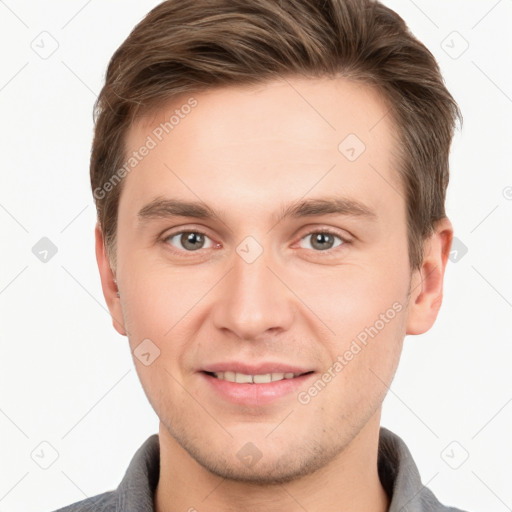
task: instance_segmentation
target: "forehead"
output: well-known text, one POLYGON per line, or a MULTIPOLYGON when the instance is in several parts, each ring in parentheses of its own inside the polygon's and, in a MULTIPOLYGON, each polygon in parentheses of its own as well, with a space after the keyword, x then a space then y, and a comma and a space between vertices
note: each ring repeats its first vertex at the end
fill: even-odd
POLYGON ((395 163, 396 131, 385 99, 373 88, 344 78, 328 79, 285 78, 255 86, 231 86, 178 96, 141 118, 130 127, 125 142, 127 157, 144 146, 151 146, 127 177, 121 199, 126 196, 131 204, 141 206, 158 196, 186 197, 192 199, 207 198, 219 205, 237 201, 240 206, 254 200, 267 209, 277 202, 322 192, 358 194, 374 192, 372 201, 376 204, 395 197, 401 186, 395 163), (381 194, 383 187, 394 188, 381 194), (255 198, 256 191, 262 191, 261 197, 255 198))

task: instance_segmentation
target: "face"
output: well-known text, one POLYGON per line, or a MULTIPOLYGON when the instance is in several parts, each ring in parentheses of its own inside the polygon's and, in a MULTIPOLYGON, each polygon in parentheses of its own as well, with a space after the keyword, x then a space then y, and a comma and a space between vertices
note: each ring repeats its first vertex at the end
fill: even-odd
POLYGON ((290 79, 253 87, 222 88, 179 98, 131 127, 126 140, 127 155, 148 144, 148 136, 156 143, 125 178, 118 214, 116 277, 121 297, 108 300, 119 333, 127 333, 140 380, 169 440, 178 444, 202 466, 221 477, 261 483, 284 482, 318 469, 336 458, 379 413, 384 395, 397 367, 410 312, 408 302, 412 287, 407 248, 406 207, 393 155, 397 144, 387 105, 375 90, 341 79, 290 79), (161 127, 174 113, 176 117, 168 134, 161 127))

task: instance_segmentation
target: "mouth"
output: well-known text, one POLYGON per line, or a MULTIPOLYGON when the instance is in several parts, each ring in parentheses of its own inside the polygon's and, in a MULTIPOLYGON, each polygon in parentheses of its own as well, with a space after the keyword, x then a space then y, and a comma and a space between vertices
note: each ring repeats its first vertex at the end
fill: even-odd
POLYGON ((298 373, 291 372, 281 373, 282 372, 259 374, 248 374, 232 371, 226 371, 222 372, 203 372, 208 375, 217 379, 234 383, 243 384, 267 384, 279 381, 292 379, 313 373, 313 371, 298 373))
POLYGON ((285 404, 285 399, 288 403, 296 398, 301 388, 305 388, 316 375, 316 371, 299 371, 256 373, 244 373, 231 370, 217 371, 203 371, 199 372, 207 392, 213 403, 219 400, 223 403, 228 402, 237 406, 243 406, 257 408, 277 403, 285 404))

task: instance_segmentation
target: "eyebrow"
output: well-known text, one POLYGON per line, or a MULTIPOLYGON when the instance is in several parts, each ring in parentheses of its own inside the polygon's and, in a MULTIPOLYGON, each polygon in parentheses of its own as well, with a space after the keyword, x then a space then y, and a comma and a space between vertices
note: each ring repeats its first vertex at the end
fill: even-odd
MULTIPOLYGON (((286 218, 298 218, 334 214, 348 216, 362 217, 372 220, 376 220, 377 216, 374 210, 362 203, 353 199, 338 197, 329 197, 316 199, 298 200, 282 207, 278 213, 272 217, 277 224, 286 218)), ((157 197, 138 211, 138 219, 143 222, 153 219, 176 217, 176 216, 218 220, 222 222, 222 215, 214 210, 204 203, 200 202, 188 201, 157 197)))

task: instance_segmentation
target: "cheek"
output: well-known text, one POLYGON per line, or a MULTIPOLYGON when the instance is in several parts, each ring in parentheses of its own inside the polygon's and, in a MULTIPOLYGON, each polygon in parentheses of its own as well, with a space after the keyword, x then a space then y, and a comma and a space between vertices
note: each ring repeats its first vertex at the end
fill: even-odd
POLYGON ((385 383, 389 384, 398 364, 406 326, 406 293, 408 289, 407 265, 375 265, 348 265, 308 280, 298 295, 308 297, 307 305, 315 314, 315 331, 322 324, 325 331, 322 342, 328 357, 325 362, 336 376, 332 391, 335 395, 331 398, 344 404, 343 410, 358 409, 366 403, 377 404, 387 389, 385 383))
POLYGON ((185 315, 190 299, 194 294, 194 288, 199 283, 187 279, 189 273, 183 269, 164 264, 155 258, 151 251, 140 250, 136 253, 126 253, 122 261, 120 256, 123 284, 124 309, 131 323, 132 330, 142 335, 161 337, 181 318, 185 315))
POLYGON ((194 271, 192 267, 184 268, 171 267, 158 262, 148 263, 140 258, 138 262, 135 258, 125 268, 125 272, 132 277, 126 280, 121 303, 126 326, 129 333, 130 346, 133 352, 142 341, 148 339, 157 346, 160 353, 158 362, 174 373, 181 373, 182 368, 188 367, 189 363, 185 359, 190 357, 190 343, 197 335, 197 330, 204 322, 204 304, 202 300, 215 283, 217 276, 207 272, 194 271))
POLYGON ((383 309, 383 317, 376 320, 366 310, 356 318, 352 317, 343 325, 339 324, 341 334, 332 340, 329 347, 331 366, 326 371, 334 375, 333 384, 324 398, 328 403, 337 405, 333 408, 344 418, 356 422, 363 417, 368 417, 379 407, 387 392, 398 365, 405 331, 405 310, 397 301, 392 308, 383 309))
POLYGON ((405 309, 404 301, 408 287, 407 273, 399 268, 385 268, 368 265, 349 264, 318 273, 310 273, 307 279, 289 274, 290 287, 295 291, 298 297, 304 297, 305 306, 301 306, 302 310, 313 321, 315 331, 320 327, 328 334, 326 339, 335 339, 334 344, 342 348, 345 343, 354 338, 362 331, 378 322, 379 327, 381 323, 380 316, 388 314, 385 320, 394 318, 399 309, 405 309))

